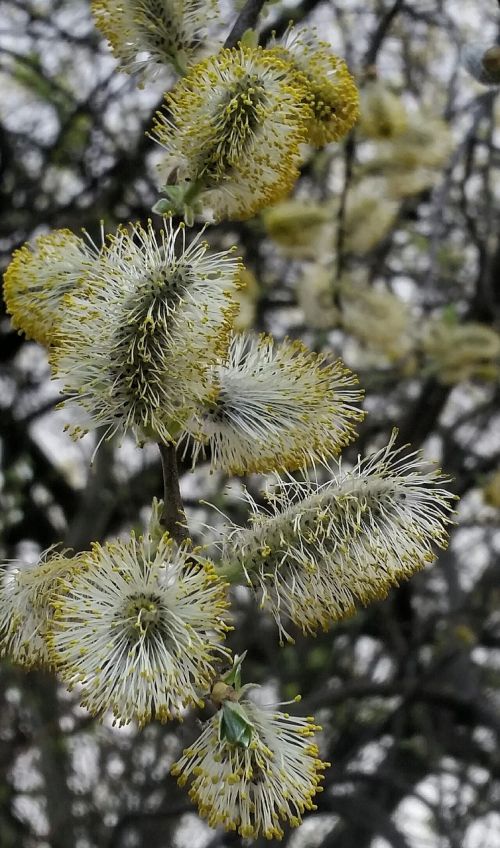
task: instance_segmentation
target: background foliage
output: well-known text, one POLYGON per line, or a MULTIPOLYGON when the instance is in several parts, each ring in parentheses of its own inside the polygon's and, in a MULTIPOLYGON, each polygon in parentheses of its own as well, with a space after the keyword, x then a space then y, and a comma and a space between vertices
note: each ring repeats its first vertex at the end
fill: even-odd
MULTIPOLYGON (((450 549, 436 564, 390 596, 311 642, 298 636, 295 645, 279 649, 273 627, 240 590, 234 649, 249 649, 246 673, 273 694, 291 698, 298 690, 325 728, 322 755, 332 762, 316 812, 285 843, 338 848, 491 848, 500 841, 499 677, 500 624, 498 574, 500 487, 499 353, 495 343, 500 325, 500 110, 496 90, 476 84, 459 64, 462 45, 478 40, 493 44, 498 30, 498 6, 491 0, 455 3, 451 0, 302 1, 270 4, 262 25, 263 43, 273 29, 283 33, 290 18, 319 24, 362 84, 366 115, 375 74, 393 97, 394 126, 382 135, 363 121, 346 142, 309 157, 294 197, 323 204, 323 220, 305 231, 304 216, 295 236, 266 217, 218 227, 209 237, 219 246, 237 243, 252 277, 242 305, 241 324, 301 338, 316 349, 331 350, 359 373, 369 413, 345 461, 385 441, 394 423, 400 427, 400 442, 424 447, 454 478, 453 488, 462 498, 450 549), (463 330, 471 321, 488 330, 463 330)), ((133 79, 115 72, 115 64, 92 24, 88 3, 75 0, 5 0, 0 3, 0 261, 4 268, 13 250, 35 234, 60 226, 97 235, 101 218, 111 231, 120 222, 146 218, 156 198, 151 175, 158 153, 145 134, 168 79, 138 91, 133 79)), ((168 773, 169 766, 193 732, 193 721, 136 731, 97 724, 44 672, 25 672, 4 662, 0 671, 0 843, 3 848, 124 848, 128 846, 234 846, 240 839, 204 828, 168 773)), ((0 328, 1 552, 4 557, 32 556, 61 538, 75 548, 141 524, 153 496, 161 494, 161 465, 154 450, 104 444, 90 473, 91 439, 74 446, 61 432, 56 386, 49 382, 45 351, 13 332, 3 312, 0 328)), ((182 479, 193 534, 214 514, 196 503, 201 496, 244 520, 239 484, 200 468, 182 479)), ((230 26, 236 9, 225 3, 222 24, 230 26)), ((255 477, 246 482, 257 497, 262 481, 255 477)))

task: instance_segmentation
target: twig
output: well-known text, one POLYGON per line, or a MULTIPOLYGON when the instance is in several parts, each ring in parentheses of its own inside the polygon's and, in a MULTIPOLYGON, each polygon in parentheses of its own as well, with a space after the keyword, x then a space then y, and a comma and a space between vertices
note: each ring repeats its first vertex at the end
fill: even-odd
POLYGON ((188 538, 187 521, 180 492, 176 451, 175 445, 171 444, 167 445, 159 444, 160 455, 162 463, 164 486, 164 505, 161 522, 174 540, 179 543, 188 538))
POLYGON ((246 30, 254 27, 257 22, 260 13, 264 4, 265 0, 247 0, 225 42, 224 47, 228 48, 232 48, 240 41, 246 30))
POLYGON ((340 205, 337 218, 336 261, 336 281, 338 282, 344 269, 345 260, 344 249, 346 233, 346 211, 348 194, 352 179, 355 151, 355 138, 353 130, 346 139, 344 163, 345 167, 344 172, 344 181, 340 201, 340 205))

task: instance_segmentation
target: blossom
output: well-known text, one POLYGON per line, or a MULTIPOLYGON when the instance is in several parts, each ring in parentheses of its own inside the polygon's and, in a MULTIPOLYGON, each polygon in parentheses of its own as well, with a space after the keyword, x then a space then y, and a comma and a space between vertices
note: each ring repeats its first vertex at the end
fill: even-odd
POLYGON ((232 315, 235 309, 231 296, 238 286, 240 264, 230 251, 210 254, 199 236, 186 247, 184 227, 173 229, 170 221, 156 234, 150 221, 146 228, 136 224, 109 237, 99 263, 88 277, 86 291, 66 296, 63 314, 50 357, 54 375, 62 381, 67 403, 76 401, 83 414, 71 431, 76 436, 98 426, 105 427, 107 436, 133 429, 140 441, 150 437, 171 441, 186 409, 196 399, 211 397, 212 390, 207 379, 208 368, 227 350, 232 315), (179 233, 181 237, 181 249, 177 250, 179 233))
POLYGON ((328 330, 339 325, 341 318, 338 300, 339 294, 338 288, 334 284, 334 271, 331 263, 325 264, 316 262, 307 264, 304 269, 304 273, 297 285, 297 299, 304 316, 304 320, 307 326, 313 329, 328 330))
POLYGON ((485 502, 490 506, 496 509, 500 509, 500 469, 497 469, 488 479, 482 489, 482 494, 485 502))
POLYGON ((195 439, 193 453, 194 463, 205 445, 209 445, 213 468, 220 468, 232 474, 269 471, 278 468, 295 469, 316 459, 335 455, 355 437, 354 423, 363 418, 363 413, 353 405, 362 399, 362 393, 357 388, 357 379, 339 360, 329 364, 325 357, 312 352, 299 342, 286 340, 278 345, 270 336, 243 334, 233 336, 227 360, 214 368, 214 379, 218 389, 217 397, 211 404, 200 408, 186 425, 186 431, 195 439))
POLYGON ((239 46, 234 49, 225 49, 194 66, 166 97, 165 111, 159 111, 152 132, 153 137, 165 150, 158 168, 162 185, 172 180, 176 186, 164 185, 164 192, 185 207, 189 206, 189 197, 200 208, 210 209, 215 220, 251 217, 259 209, 278 200, 290 191, 297 177, 300 160, 300 144, 305 140, 307 123, 311 115, 306 89, 291 66, 273 51, 239 46))
POLYGON ((260 286, 258 281, 253 272, 246 268, 242 268, 240 279, 241 288, 236 293, 234 298, 238 308, 238 311, 233 320, 233 330, 238 332, 250 329, 253 325, 255 320, 257 305, 260 294, 260 286))
POLYGON ((404 132, 407 126, 408 120, 406 109, 400 97, 393 93, 385 83, 377 79, 367 81, 361 93, 361 104, 359 128, 362 134, 369 138, 378 139, 396 138, 404 132))
POLYGON ((217 10, 216 0, 205 2, 197 0, 124 0, 93 0, 92 8, 97 26, 109 42, 114 54, 125 72, 140 73, 143 78, 152 70, 157 72, 164 66, 170 65, 181 74, 209 48, 207 41, 207 23, 217 10))
POLYGON ((311 717, 304 718, 259 707, 247 698, 223 703, 218 713, 210 719, 198 739, 183 752, 183 756, 171 768, 181 787, 190 781, 189 797, 198 805, 200 814, 207 819, 210 826, 223 825, 226 830, 238 831, 241 836, 255 838, 260 837, 281 839, 284 834, 281 824, 286 821, 293 826, 299 826, 304 811, 317 809, 311 800, 321 789, 322 772, 329 764, 319 760, 317 746, 312 739, 316 731, 321 729, 311 717), (237 715, 247 731, 239 741, 224 729, 224 718, 231 709, 237 710, 237 715))
POLYGON ((388 197, 399 200, 417 195, 430 190, 435 186, 436 180, 436 171, 428 168, 419 168, 405 174, 401 172, 393 174, 389 174, 386 182, 388 197))
POLYGON ((316 257, 329 246, 333 249, 334 241, 333 224, 334 210, 331 204, 306 202, 299 200, 285 200, 263 211, 263 222, 268 234, 280 247, 284 248, 287 255, 299 259, 316 257))
POLYGON ((429 369, 443 383, 449 385, 476 378, 495 382, 500 373, 500 334, 490 327, 477 322, 456 323, 445 319, 431 321, 424 330, 423 341, 423 350, 429 361, 429 369))
POLYGON ((50 550, 40 556, 39 561, 22 567, 16 563, 10 567, 7 563, 1 568, 0 603, 0 656, 9 656, 13 661, 28 667, 44 664, 50 664, 46 642, 47 632, 51 618, 50 598, 54 588, 71 566, 73 561, 64 555, 50 550))
MULTIPOLYGON (((384 195, 393 200, 397 200, 414 195, 433 187, 436 181, 436 170, 441 169, 448 159, 453 146, 453 139, 447 123, 426 110, 408 114, 406 128, 395 136, 380 140, 370 146, 370 156, 357 169, 358 177, 368 174, 377 175, 379 178, 368 191, 364 190, 365 195, 384 195), (379 175, 383 176, 382 182, 379 175)), ((360 182, 361 192, 365 182, 360 182)))
POLYGON ((395 201, 383 197, 380 181, 373 179, 366 179, 357 184, 347 195, 345 217, 345 236, 344 247, 347 252, 359 255, 365 255, 380 243, 388 234, 395 223, 399 208, 399 204, 395 201))
POLYGON ((382 173, 387 177, 401 178, 417 171, 441 168, 448 158, 453 146, 453 140, 449 126, 444 120, 425 110, 420 111, 409 115, 406 129, 395 138, 391 139, 379 140, 373 150, 373 156, 363 165, 363 171, 378 174, 382 173))
POLYGON ((281 43, 276 43, 276 49, 289 59, 304 77, 312 103, 313 117, 308 126, 308 140, 318 148, 330 142, 340 140, 352 129, 359 115, 359 92, 344 60, 333 53, 329 44, 319 39, 316 33, 307 29, 297 29, 290 27, 281 43))
POLYGON ((450 521, 452 495, 438 485, 448 481, 436 470, 430 470, 418 452, 403 457, 401 448, 394 449, 395 431, 387 446, 366 459, 360 459, 352 470, 345 472, 339 463, 330 467, 330 479, 325 483, 278 478, 277 492, 268 494, 269 508, 261 512, 249 497, 253 512, 251 527, 245 528, 233 527, 222 545, 220 573, 230 580, 243 573, 248 583, 261 598, 261 605, 271 611, 280 629, 280 635, 289 638, 281 618, 288 617, 305 633, 311 633, 353 613, 357 604, 385 597, 389 589, 434 559, 434 547, 445 548, 447 540, 446 526, 450 521))
POLYGON ((74 290, 81 286, 86 274, 95 263, 98 253, 96 248, 68 230, 63 229, 36 237, 33 247, 27 244, 15 251, 10 264, 4 274, 4 294, 7 310, 12 315, 12 323, 15 328, 23 331, 28 337, 46 346, 51 344, 56 326, 61 316, 61 306, 65 294, 74 290))
POLYGON ((346 278, 340 290, 341 324, 344 329, 360 341, 365 347, 382 355, 390 362, 397 362, 410 354, 415 341, 412 337, 411 315, 405 303, 390 291, 356 283, 346 278))
POLYGON ((177 546, 166 532, 159 540, 154 529, 138 539, 133 533, 128 540, 93 545, 91 552, 81 556, 77 565, 66 574, 52 602, 55 609, 53 626, 49 635, 50 653, 66 684, 81 684, 82 703, 95 715, 111 709, 117 723, 125 724, 135 719, 141 725, 154 718, 164 721, 178 714, 182 706, 201 703, 199 693, 209 690, 217 657, 225 652, 220 643, 229 628, 224 619, 226 612, 226 584, 216 577, 213 565, 187 543, 177 546))
POLYGON ((312 262, 306 269, 298 285, 298 301, 303 311, 308 326, 325 330, 338 327, 349 333, 363 345, 365 349, 381 354, 390 362, 397 362, 409 356, 415 343, 412 332, 411 314, 403 301, 389 291, 368 285, 364 276, 351 273, 343 275, 340 280, 334 280, 334 270, 332 266, 312 262))

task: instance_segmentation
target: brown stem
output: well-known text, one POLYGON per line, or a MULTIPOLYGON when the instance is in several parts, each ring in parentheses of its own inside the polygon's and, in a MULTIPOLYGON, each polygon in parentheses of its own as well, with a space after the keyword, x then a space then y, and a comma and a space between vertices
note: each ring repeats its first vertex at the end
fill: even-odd
MULTIPOLYGON (((345 148, 344 169, 344 182, 341 195, 338 216, 338 223, 336 245, 336 281, 339 281, 344 270, 345 260, 346 217, 348 193, 352 182, 353 170, 355 155, 355 140, 354 131, 351 131, 346 140, 345 148)), ((335 306, 340 307, 340 303, 336 302, 335 306)))
POLYGON ((171 444, 166 445, 159 443, 159 448, 162 464, 164 484, 164 504, 161 523, 176 542, 180 543, 188 538, 187 521, 180 492, 177 462, 175 445, 171 444))
POLYGON ((260 13, 264 4, 265 0, 247 0, 227 38, 224 45, 225 48, 231 48, 237 45, 246 31, 247 30, 254 27, 257 22, 260 13))

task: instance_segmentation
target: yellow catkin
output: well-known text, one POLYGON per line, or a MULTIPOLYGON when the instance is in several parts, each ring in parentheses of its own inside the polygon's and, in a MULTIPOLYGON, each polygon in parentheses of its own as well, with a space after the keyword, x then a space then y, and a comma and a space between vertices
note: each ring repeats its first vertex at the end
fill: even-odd
POLYGON ((51 344, 61 316, 61 306, 65 295, 80 288, 96 262, 97 252, 82 239, 70 231, 63 229, 36 238, 33 244, 26 244, 14 252, 13 258, 4 275, 4 295, 7 311, 11 314, 13 327, 24 332, 27 337, 47 347, 51 344))
POLYGON ((276 42, 276 49, 289 59, 304 77, 311 102, 313 116, 308 126, 308 141, 319 148, 330 142, 341 140, 353 127, 359 116, 359 93, 355 82, 344 61, 333 52, 328 42, 320 40, 315 32, 291 27, 282 42, 276 42))
POLYGON ((300 145, 306 138, 306 127, 312 116, 305 84, 288 62, 271 49, 238 47, 230 50, 226 49, 194 66, 166 97, 165 110, 158 112, 151 136, 165 149, 157 169, 163 185, 174 179, 177 189, 184 192, 184 197, 191 197, 216 220, 246 218, 287 195, 296 181, 301 157, 300 145))

